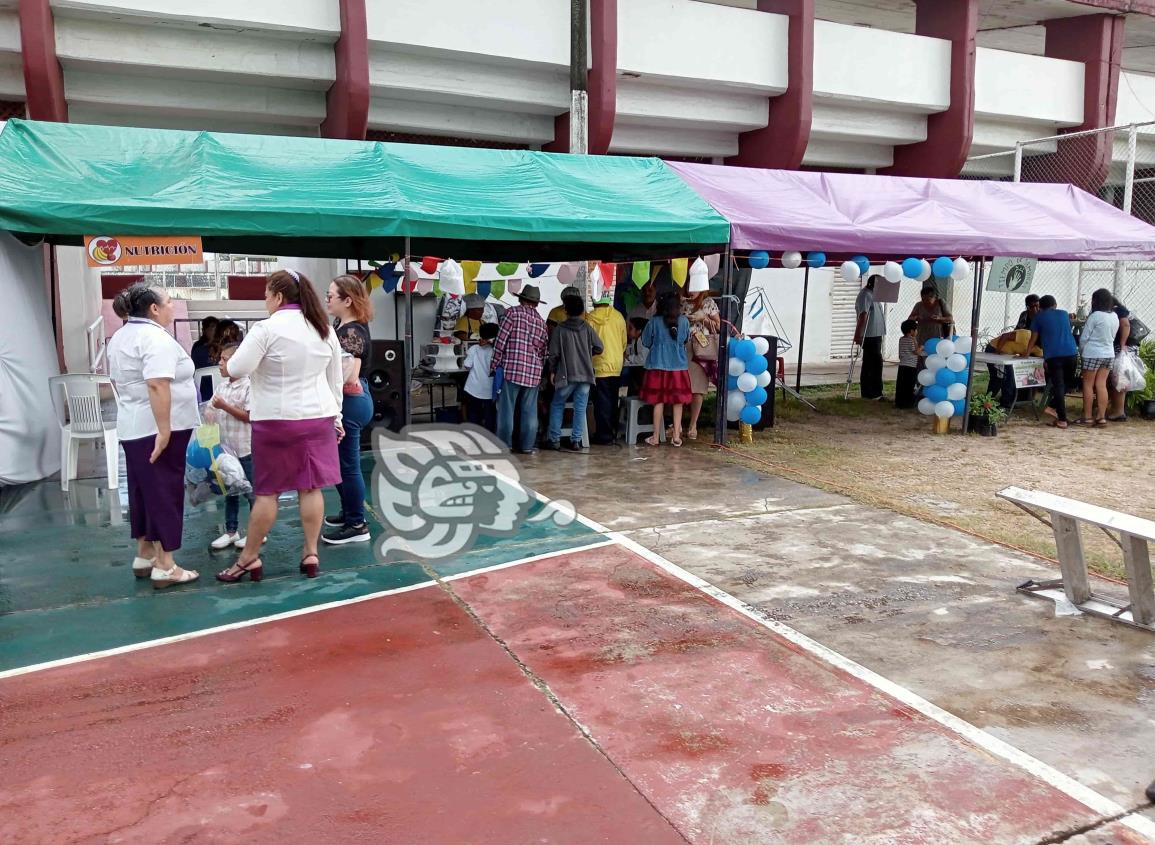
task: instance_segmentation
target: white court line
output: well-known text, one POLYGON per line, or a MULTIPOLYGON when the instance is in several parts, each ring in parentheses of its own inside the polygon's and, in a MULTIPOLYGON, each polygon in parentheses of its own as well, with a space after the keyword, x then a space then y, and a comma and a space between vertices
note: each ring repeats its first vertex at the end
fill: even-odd
MULTIPOLYGON (((1024 770, 1104 817, 1113 817, 1126 813, 1127 809, 1056 769, 941 708, 906 688, 880 675, 788 626, 770 618, 760 611, 670 561, 619 532, 611 531, 593 520, 577 513, 578 520, 669 573, 780 636, 821 660, 845 672, 915 710, 987 752, 1024 770)), ((1155 842, 1155 821, 1132 812, 1118 821, 1155 842)))
MULTIPOLYGON (((0 671, 0 680, 31 673, 180 642, 319 612, 416 590, 435 586, 440 582, 430 580, 407 586, 391 589, 242 621, 89 653, 0 671)), ((509 568, 560 555, 581 552, 614 544, 613 540, 602 540, 597 542, 527 557, 445 577, 440 581, 451 581, 509 568)))

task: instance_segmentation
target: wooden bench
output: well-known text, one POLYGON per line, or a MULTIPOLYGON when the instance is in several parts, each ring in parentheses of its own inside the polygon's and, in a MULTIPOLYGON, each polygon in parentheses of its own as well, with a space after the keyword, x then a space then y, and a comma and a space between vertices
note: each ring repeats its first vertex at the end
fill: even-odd
POLYGON ((1027 582, 1019 590, 1029 594, 1044 595, 1060 586, 1070 602, 1085 612, 1155 631, 1155 594, 1148 543, 1155 540, 1155 521, 1145 519, 1043 492, 1010 487, 999 492, 997 496, 1019 507, 1053 529, 1062 575, 1061 581, 1027 582), (1103 530, 1121 548, 1127 576, 1130 603, 1125 605, 1109 597, 1093 594, 1086 564, 1080 527, 1083 522, 1103 530), (1039 513, 1049 514, 1049 519, 1039 513))

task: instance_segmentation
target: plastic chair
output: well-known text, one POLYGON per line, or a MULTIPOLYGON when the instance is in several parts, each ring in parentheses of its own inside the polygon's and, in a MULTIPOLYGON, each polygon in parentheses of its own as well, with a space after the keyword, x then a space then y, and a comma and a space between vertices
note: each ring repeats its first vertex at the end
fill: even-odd
POLYGON ((54 409, 61 429, 61 489, 67 492, 71 479, 76 478, 80 441, 104 441, 106 463, 109 489, 117 489, 119 473, 119 443, 115 420, 107 421, 103 419, 101 400, 101 387, 106 385, 115 392, 110 377, 102 375, 82 373, 54 376, 49 378, 49 387, 54 409))
MULTIPOLYGON (((589 426, 588 424, 583 427, 582 442, 582 446, 587 449, 590 447, 589 438, 589 426)), ((560 437, 572 437, 572 421, 570 427, 562 427, 560 430, 560 437)), ((563 409, 571 411, 571 419, 574 407, 572 402, 567 402, 563 409)))
MULTIPOLYGON (((626 442, 631 446, 636 445, 638 437, 643 434, 653 433, 652 414, 651 406, 647 405, 637 396, 626 396, 622 405, 624 417, 626 442), (650 422, 641 422, 643 413, 650 422)), ((658 442, 665 442, 665 429, 663 425, 658 432, 658 442)))
POLYGON ((207 377, 211 378, 212 388, 214 394, 223 379, 218 365, 213 365, 204 367, 197 368, 194 373, 194 384, 198 392, 198 401, 200 401, 200 389, 203 378, 207 377))

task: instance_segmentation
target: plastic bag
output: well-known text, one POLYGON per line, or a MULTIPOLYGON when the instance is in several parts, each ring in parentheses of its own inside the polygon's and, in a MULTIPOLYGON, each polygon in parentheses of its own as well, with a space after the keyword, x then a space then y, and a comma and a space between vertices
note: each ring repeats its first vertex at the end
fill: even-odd
POLYGON ((1122 392, 1141 391, 1146 388, 1146 366, 1139 357, 1137 351, 1131 347, 1126 347, 1115 357, 1111 370, 1111 379, 1117 391, 1122 392))
POLYGON ((199 505, 213 496, 228 495, 244 495, 252 492, 252 487, 246 476, 238 458, 226 452, 220 444, 219 426, 211 422, 198 426, 190 440, 186 452, 186 470, 185 477, 187 493, 190 505, 199 505))

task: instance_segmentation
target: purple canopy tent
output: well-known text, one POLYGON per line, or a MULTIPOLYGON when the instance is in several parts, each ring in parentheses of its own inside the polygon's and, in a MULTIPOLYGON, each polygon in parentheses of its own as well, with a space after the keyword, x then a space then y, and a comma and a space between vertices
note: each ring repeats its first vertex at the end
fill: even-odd
MULTIPOLYGON (((935 179, 786 171, 666 162, 682 179, 730 222, 732 250, 824 251, 830 258, 864 254, 875 260, 939 254, 962 255, 976 259, 1018 255, 1046 260, 1122 261, 1155 259, 1155 228, 1071 185, 935 179)), ((982 273, 975 273, 971 339, 976 349, 982 290, 982 273)), ((717 443, 725 442, 724 402, 719 401, 717 443)), ((969 404, 974 365, 973 357, 966 395, 969 404)), ((724 396, 724 377, 718 381, 719 396, 724 396)), ((724 361, 726 336, 719 353, 724 361)))

